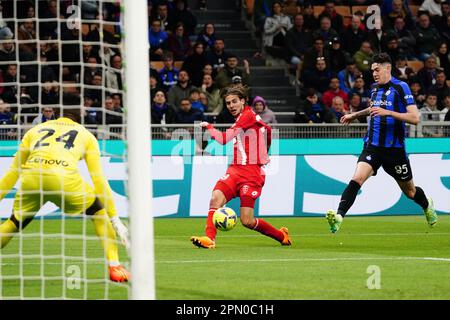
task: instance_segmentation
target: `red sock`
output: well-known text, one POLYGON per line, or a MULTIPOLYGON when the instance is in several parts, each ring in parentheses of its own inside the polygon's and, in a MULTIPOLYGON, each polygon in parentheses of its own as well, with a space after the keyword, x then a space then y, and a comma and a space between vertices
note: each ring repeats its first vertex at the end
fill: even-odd
POLYGON ((216 208, 210 208, 208 212, 208 215, 206 225, 206 234, 211 240, 215 241, 216 233, 217 235, 217 230, 214 225, 212 220, 214 212, 218 209, 216 208))
POLYGON ((282 242, 284 238, 284 234, 279 230, 274 227, 270 224, 262 219, 256 219, 256 224, 253 230, 257 231, 280 242, 282 242))

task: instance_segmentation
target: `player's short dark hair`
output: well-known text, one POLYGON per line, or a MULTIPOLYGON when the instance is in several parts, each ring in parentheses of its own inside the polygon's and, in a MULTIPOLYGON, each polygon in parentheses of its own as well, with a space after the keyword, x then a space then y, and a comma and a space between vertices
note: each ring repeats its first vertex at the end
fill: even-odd
POLYGON ((221 90, 220 94, 223 99, 227 96, 231 95, 235 95, 239 97, 241 99, 247 100, 248 96, 248 91, 247 87, 241 84, 234 84, 226 87, 221 90))
POLYGON ((392 65, 392 62, 390 57, 387 53, 381 52, 383 53, 375 54, 373 57, 372 62, 380 64, 387 63, 392 65))
POLYGON ((63 117, 69 118, 78 123, 81 123, 81 110, 80 106, 64 106, 61 108, 55 108, 55 116, 56 118, 63 117))

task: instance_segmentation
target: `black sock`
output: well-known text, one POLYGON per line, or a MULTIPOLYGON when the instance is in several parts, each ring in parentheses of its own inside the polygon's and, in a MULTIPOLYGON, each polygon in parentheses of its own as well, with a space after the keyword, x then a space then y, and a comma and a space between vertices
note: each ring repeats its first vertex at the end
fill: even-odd
POLYGON ((337 213, 344 217, 353 204, 356 198, 357 194, 361 187, 356 181, 352 180, 351 180, 342 194, 341 201, 340 201, 337 213))
POLYGON ((422 188, 416 186, 416 192, 412 200, 423 208, 423 210, 427 209, 429 204, 425 194, 422 188))

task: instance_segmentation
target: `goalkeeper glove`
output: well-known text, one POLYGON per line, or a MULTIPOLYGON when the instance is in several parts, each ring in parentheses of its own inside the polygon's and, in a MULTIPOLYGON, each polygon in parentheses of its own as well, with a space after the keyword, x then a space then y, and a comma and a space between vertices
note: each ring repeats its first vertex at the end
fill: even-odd
POLYGON ((128 229, 122 222, 119 217, 120 216, 116 216, 111 218, 111 222, 114 229, 116 233, 119 237, 121 239, 121 243, 125 246, 128 251, 130 247, 130 243, 128 229))

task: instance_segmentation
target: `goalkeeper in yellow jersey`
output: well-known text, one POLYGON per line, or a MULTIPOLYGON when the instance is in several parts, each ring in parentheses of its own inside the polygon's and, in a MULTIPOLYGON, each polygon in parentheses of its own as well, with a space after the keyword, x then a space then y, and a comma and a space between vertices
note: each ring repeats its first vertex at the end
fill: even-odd
POLYGON ((13 212, 10 218, 0 225, 0 232, 1 248, 7 245, 15 233, 20 231, 28 225, 41 207, 49 200, 61 208, 64 213, 71 214, 84 213, 92 218, 96 233, 102 242, 109 265, 110 280, 118 282, 128 281, 130 275, 128 271, 120 265, 116 240, 116 231, 124 244, 128 247, 128 233, 127 229, 120 220, 117 214, 110 187, 102 172, 98 143, 95 137, 85 128, 80 123, 80 109, 65 109, 62 116, 56 120, 48 121, 31 128, 24 136, 11 166, 0 181, 0 201, 14 187, 20 175, 21 181, 14 200, 13 212), (95 188, 83 180, 78 170, 77 162, 83 158, 86 162, 95 188))

